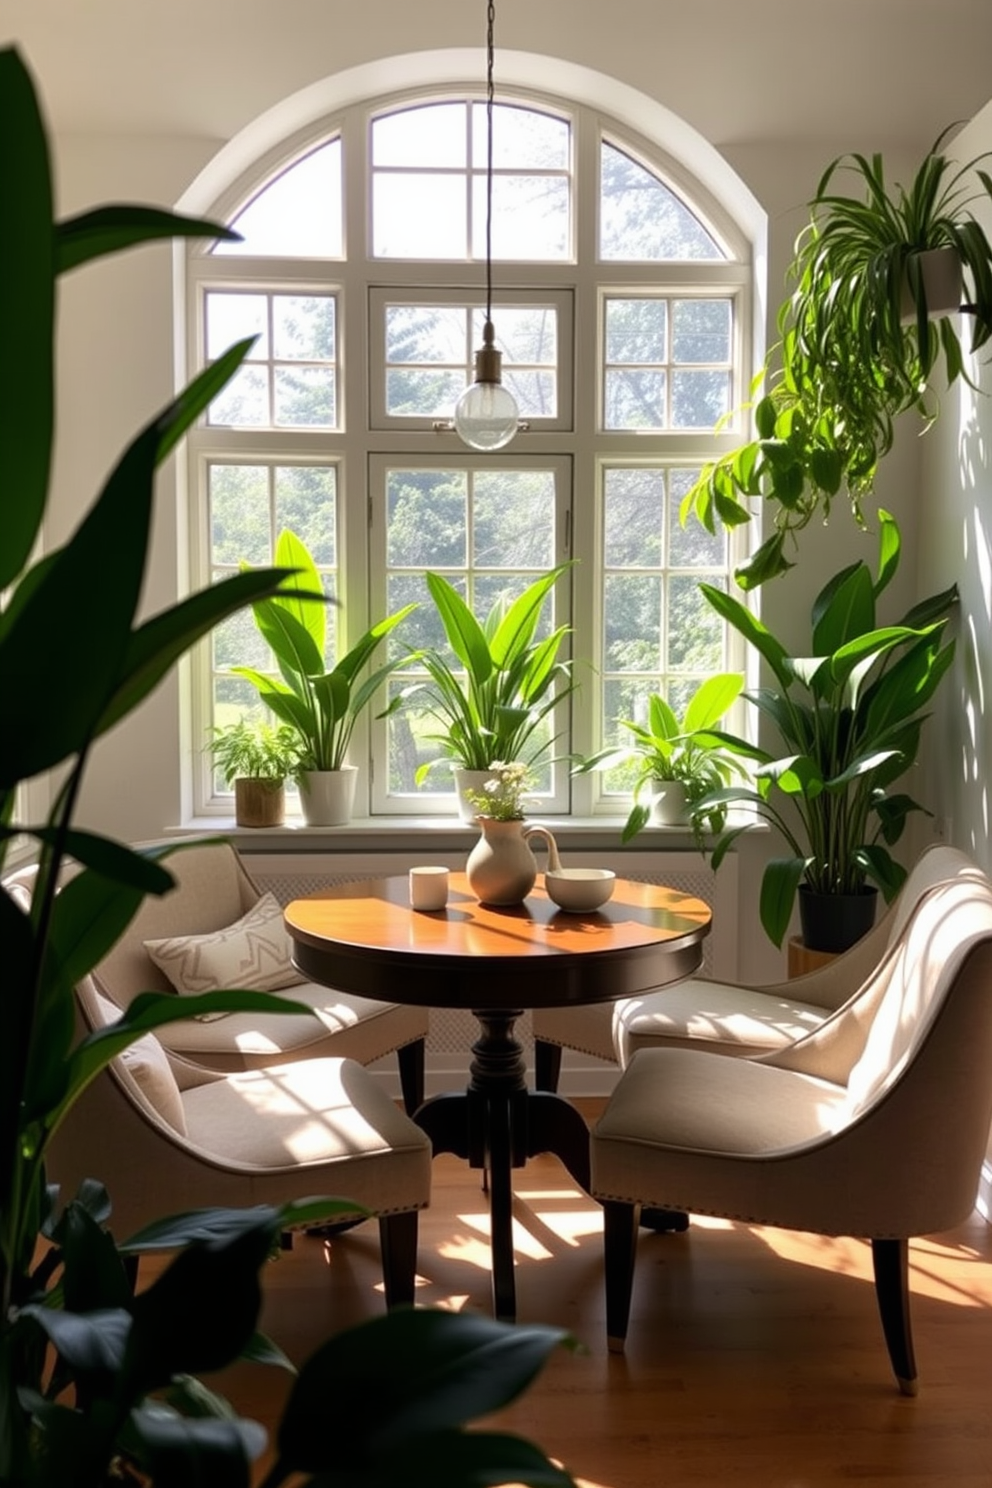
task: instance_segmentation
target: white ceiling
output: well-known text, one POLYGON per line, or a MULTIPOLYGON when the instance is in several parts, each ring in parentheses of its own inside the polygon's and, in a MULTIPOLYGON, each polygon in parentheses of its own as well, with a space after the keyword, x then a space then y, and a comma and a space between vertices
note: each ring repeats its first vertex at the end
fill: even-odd
MULTIPOLYGON (((496 40, 499 46, 565 59, 604 72, 660 100, 719 146, 789 140, 799 143, 822 139, 867 150, 895 141, 927 145, 945 124, 972 117, 992 96, 992 0, 705 0, 498 0, 496 40)), ((167 133, 226 139, 278 100, 331 73, 384 56, 444 47, 481 47, 485 30, 485 0, 167 0, 0 0, 0 42, 17 41, 38 78, 48 117, 59 131, 125 131, 133 135, 167 133)))

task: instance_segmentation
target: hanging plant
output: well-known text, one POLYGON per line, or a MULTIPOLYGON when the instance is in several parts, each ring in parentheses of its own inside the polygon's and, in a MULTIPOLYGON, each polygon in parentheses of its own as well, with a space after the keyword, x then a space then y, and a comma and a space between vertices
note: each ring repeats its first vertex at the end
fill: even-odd
POLYGON ((751 401, 731 419, 750 411, 757 436, 705 466, 681 505, 683 521, 693 512, 708 530, 749 522, 754 499, 774 503, 774 531, 735 574, 742 588, 754 588, 792 566, 786 548, 815 515, 828 519, 834 496, 844 493, 856 522, 864 527, 863 502, 872 495, 878 463, 891 448, 898 416, 913 408, 928 427, 939 412, 931 381, 941 361, 947 386, 960 378, 971 384, 966 353, 951 315, 963 308, 971 316, 970 356, 981 350, 992 336, 992 243, 970 208, 978 200, 992 200, 992 178, 981 166, 985 154, 958 165, 943 152, 946 129, 926 154, 908 187, 888 186, 881 154, 836 157, 823 173, 810 206, 810 219, 798 237, 786 279, 794 288, 778 312, 779 341, 751 389, 751 401), (960 263, 964 303, 935 305, 928 269, 936 250, 949 250, 960 263), (854 173, 862 189, 860 195, 839 192, 835 182, 843 171, 854 173))

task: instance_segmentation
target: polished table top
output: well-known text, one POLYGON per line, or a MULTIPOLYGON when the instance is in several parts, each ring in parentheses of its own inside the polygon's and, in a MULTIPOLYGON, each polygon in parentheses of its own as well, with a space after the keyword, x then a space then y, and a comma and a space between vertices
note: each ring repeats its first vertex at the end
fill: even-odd
POLYGON ((560 1006, 625 998, 691 975, 701 963, 701 941, 710 930, 711 912, 705 902, 664 886, 618 879, 611 900, 599 910, 578 914, 561 911, 543 892, 543 875, 522 905, 503 907, 483 906, 469 889, 464 873, 451 873, 447 908, 430 913, 410 908, 407 875, 338 884, 288 905, 284 921, 294 944, 294 961, 307 976, 360 994, 425 1005, 476 1008, 560 1006))

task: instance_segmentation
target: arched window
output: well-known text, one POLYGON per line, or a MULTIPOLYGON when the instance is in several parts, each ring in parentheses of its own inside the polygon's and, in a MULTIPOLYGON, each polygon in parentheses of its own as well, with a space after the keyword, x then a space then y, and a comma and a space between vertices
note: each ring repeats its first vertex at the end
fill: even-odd
MULTIPOLYGON (((648 694, 661 689, 677 709, 705 674, 744 666, 735 643, 699 596, 699 579, 726 586, 740 538, 679 523, 679 502, 700 465, 736 436, 713 428, 744 399, 750 376, 752 266, 746 238, 707 192, 658 149, 592 109, 504 93, 496 99, 493 130, 493 316, 504 376, 527 426, 504 451, 483 456, 464 447, 449 426, 454 404, 472 374, 485 308, 486 108, 477 91, 385 100, 345 110, 243 185, 227 218, 244 237, 240 244, 189 247, 189 343, 201 365, 243 336, 258 337, 246 363, 190 439, 194 566, 200 580, 270 560, 275 534, 289 526, 309 543, 333 597, 329 662, 381 617, 414 599, 421 605, 390 641, 395 653, 444 641, 423 577, 427 569, 444 573, 480 613, 565 559, 576 560, 555 592, 554 624, 569 624, 579 686, 554 720, 555 756, 540 781, 541 811, 588 815, 622 809, 623 777, 570 777, 568 760, 618 736, 618 719, 643 717, 648 694)), ((364 768, 357 810, 386 815, 451 812, 451 777, 435 770, 418 786, 416 773, 435 753, 431 721, 412 700, 386 719, 364 718, 352 741, 353 762, 364 768)), ((218 630, 194 677, 194 731, 261 711, 253 688, 229 672, 232 665, 272 666, 248 613, 218 630)), ((230 810, 206 760, 197 787, 197 811, 230 810)), ((409 657, 390 687, 408 690, 420 673, 409 657)))

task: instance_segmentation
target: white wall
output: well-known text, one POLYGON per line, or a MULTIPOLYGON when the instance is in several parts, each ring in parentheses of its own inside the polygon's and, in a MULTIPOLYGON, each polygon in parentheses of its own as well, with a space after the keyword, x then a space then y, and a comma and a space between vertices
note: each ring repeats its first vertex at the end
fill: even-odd
MULTIPOLYGON (((928 799, 946 825, 950 840, 973 855, 986 870, 992 870, 992 839, 990 835, 990 776, 992 769, 992 374, 987 346, 970 368, 979 392, 958 386, 945 397, 941 418, 926 443, 918 521, 919 543, 919 583, 925 593, 957 582, 961 600, 957 626, 957 654, 930 732, 927 777, 928 799)), ((955 140, 956 157, 963 162, 992 149, 992 104, 988 105, 955 140)), ((981 1197, 988 1218, 992 1213, 992 1136, 981 1197)), ((992 202, 974 204, 987 233, 992 234, 992 202)), ((962 317, 962 333, 967 336, 968 317, 962 317)))

